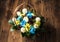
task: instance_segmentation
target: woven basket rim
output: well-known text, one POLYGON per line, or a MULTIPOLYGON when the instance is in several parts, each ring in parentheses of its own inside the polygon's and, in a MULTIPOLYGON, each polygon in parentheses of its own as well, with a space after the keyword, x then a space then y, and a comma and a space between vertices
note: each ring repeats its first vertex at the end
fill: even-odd
POLYGON ((35 9, 32 5, 28 4, 25 3, 25 2, 23 3, 22 3, 16 7, 14 11, 13 12, 13 17, 17 16, 16 15, 16 13, 20 7, 21 8, 23 5, 27 5, 30 6, 31 8, 31 9, 35 10, 35 9))

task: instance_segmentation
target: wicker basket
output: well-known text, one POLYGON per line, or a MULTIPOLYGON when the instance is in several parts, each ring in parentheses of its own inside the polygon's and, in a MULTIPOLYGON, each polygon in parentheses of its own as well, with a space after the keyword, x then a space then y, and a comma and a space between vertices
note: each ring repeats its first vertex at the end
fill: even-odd
MULTIPOLYGON (((23 8, 27 8, 27 10, 29 10, 32 11, 36 15, 35 17, 38 16, 37 13, 34 7, 31 5, 30 4, 26 4, 25 2, 17 6, 16 9, 14 10, 14 12, 13 12, 13 17, 16 17, 17 15, 16 13, 17 13, 17 11, 22 11, 23 8)), ((39 30, 38 31, 36 30, 37 32, 36 32, 36 35, 34 35, 34 39, 38 33, 41 31, 39 30)), ((30 37, 30 35, 26 37, 30 37)), ((40 26, 38 28, 40 28, 40 26)), ((42 22, 41 22, 42 23, 42 22)), ((32 37, 32 36, 31 37, 32 37)))
POLYGON ((16 17, 16 12, 18 11, 20 11, 24 8, 28 8, 26 9, 33 11, 36 15, 36 10, 35 9, 32 5, 28 4, 26 4, 25 2, 21 4, 16 7, 13 13, 13 17, 16 17))

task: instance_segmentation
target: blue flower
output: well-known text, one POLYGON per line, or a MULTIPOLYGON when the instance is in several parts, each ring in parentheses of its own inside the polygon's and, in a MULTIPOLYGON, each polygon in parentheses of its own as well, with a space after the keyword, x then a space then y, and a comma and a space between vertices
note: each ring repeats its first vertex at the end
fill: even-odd
POLYGON ((35 34, 36 29, 32 26, 29 28, 31 28, 30 31, 31 34, 35 34))
POLYGON ((26 15, 27 15, 28 18, 32 18, 33 14, 32 12, 28 11, 26 15))
POLYGON ((24 27, 26 23, 27 22, 23 20, 22 22, 21 20, 20 26, 24 27))
POLYGON ((32 13, 28 14, 27 15, 28 18, 32 18, 32 13))
POLYGON ((26 15, 31 13, 29 10, 26 14, 26 15))
POLYGON ((23 17, 18 16, 17 19, 18 20, 20 20, 21 22, 22 18, 23 17))

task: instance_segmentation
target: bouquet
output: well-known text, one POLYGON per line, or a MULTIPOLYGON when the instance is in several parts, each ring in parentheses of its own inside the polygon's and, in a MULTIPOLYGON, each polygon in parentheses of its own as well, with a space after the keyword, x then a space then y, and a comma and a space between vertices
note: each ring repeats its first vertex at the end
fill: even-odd
POLYGON ((17 11, 16 13, 16 17, 14 17, 8 21, 10 25, 11 24, 12 25, 10 31, 12 32, 16 30, 20 30, 20 31, 22 35, 22 36, 31 37, 37 34, 38 32, 42 27, 44 22, 43 23, 44 19, 42 16, 36 16, 34 12, 27 9, 28 8, 24 8, 20 11, 17 11))

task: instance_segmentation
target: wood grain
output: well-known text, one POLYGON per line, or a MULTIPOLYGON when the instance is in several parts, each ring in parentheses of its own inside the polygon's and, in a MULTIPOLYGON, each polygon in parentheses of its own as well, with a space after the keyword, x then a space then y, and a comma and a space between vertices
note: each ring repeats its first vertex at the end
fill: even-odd
POLYGON ((60 0, 0 0, 0 42, 60 42, 60 0), (9 31, 11 26, 8 24, 8 20, 14 15, 12 14, 15 9, 17 6, 18 5, 26 1, 29 5, 30 3, 35 9, 37 13, 37 15, 41 16, 39 15, 41 15, 45 17, 46 21, 45 25, 44 23, 44 27, 46 30, 46 32, 42 32, 41 31, 40 36, 36 37, 34 40, 29 38, 22 37, 20 33, 20 31, 14 31, 13 33, 9 31))

